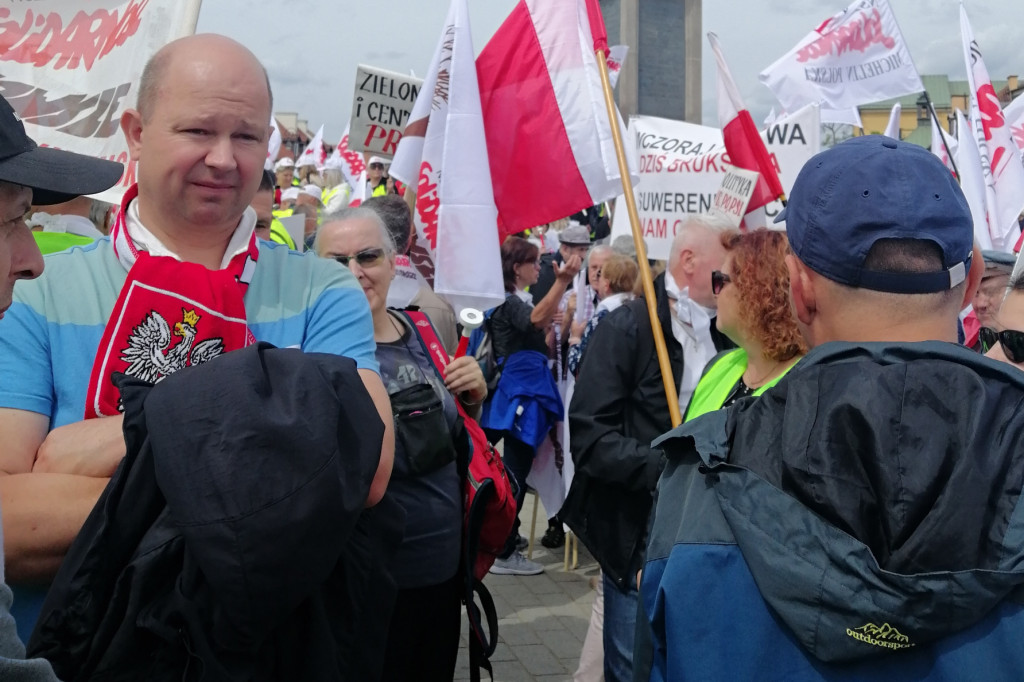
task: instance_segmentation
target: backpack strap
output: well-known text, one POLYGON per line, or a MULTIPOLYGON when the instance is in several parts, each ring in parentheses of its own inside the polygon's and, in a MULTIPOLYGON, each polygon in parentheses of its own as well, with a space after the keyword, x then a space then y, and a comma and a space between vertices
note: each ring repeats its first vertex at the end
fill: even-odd
MULTIPOLYGON (((480 668, 486 670, 493 681, 493 670, 488 657, 494 653, 497 643, 498 619, 494 602, 487 587, 472 574, 477 552, 477 545, 486 497, 494 494, 493 481, 487 481, 491 488, 481 487, 475 498, 471 509, 465 510, 466 526, 466 535, 464 539, 463 573, 465 582, 463 599, 466 605, 469 635, 470 673, 471 682, 480 682, 480 668), (479 596, 480 606, 476 605, 475 596, 479 596), (482 628, 486 618, 487 629, 482 628)), ((428 317, 418 310, 396 310, 410 322, 421 345, 434 364, 435 369, 443 380, 449 358, 428 317)), ((457 465, 463 488, 468 484, 468 459, 460 454, 457 465)), ((460 401, 456 397, 455 402, 461 419, 470 419, 460 401)))

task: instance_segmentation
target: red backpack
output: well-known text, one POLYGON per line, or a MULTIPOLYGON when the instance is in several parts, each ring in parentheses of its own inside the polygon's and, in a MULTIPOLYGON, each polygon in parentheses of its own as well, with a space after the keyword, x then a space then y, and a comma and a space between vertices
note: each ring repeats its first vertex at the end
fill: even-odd
MULTIPOLYGON (((464 500, 463 567, 466 578, 465 599, 471 632, 470 651, 472 680, 479 680, 477 664, 492 672, 487 658, 494 652, 497 641, 497 616, 493 601, 482 580, 502 550, 512 529, 516 513, 515 491, 500 456, 476 420, 468 416, 460 402, 456 399, 462 433, 455 434, 459 457, 458 466, 463 483, 464 500), (487 633, 482 629, 481 609, 487 620, 487 633), (474 595, 480 596, 481 607, 475 606, 474 595)), ((420 311, 404 310, 403 314, 410 320, 420 341, 442 379, 450 359, 426 315, 420 311)))

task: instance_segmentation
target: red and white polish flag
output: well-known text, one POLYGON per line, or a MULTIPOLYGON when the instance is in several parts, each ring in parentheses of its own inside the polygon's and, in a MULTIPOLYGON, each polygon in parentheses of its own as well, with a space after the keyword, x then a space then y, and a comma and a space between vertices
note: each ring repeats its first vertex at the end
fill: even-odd
POLYGON ((414 188, 417 194, 414 215, 419 245, 428 245, 434 262, 434 289, 458 310, 467 307, 486 309, 505 301, 497 222, 478 83, 469 20, 467 0, 452 0, 443 32, 390 168, 390 175, 414 188))
POLYGON ((326 159, 326 154, 323 147, 323 125, 321 125, 314 137, 295 161, 295 166, 312 165, 319 167, 323 165, 326 159))
MULTIPOLYGON (((597 0, 521 0, 476 59, 495 200, 505 235, 559 219, 623 193, 595 52, 599 48, 608 54, 607 36, 597 0)), ((634 149, 627 144, 630 174, 638 182, 634 149)), ((626 129, 617 115, 624 140, 626 129)))
POLYGON ((734 166, 759 173, 757 183, 747 208, 749 212, 773 202, 784 194, 774 163, 749 112, 745 107, 726 63, 715 34, 708 32, 708 38, 718 66, 718 116, 730 162, 734 166))
POLYGON ((1017 219, 1024 207, 1024 165, 992 84, 965 10, 962 3, 960 9, 961 30, 971 98, 969 119, 979 153, 984 174, 987 224, 993 249, 1011 251, 1021 234, 1017 219))

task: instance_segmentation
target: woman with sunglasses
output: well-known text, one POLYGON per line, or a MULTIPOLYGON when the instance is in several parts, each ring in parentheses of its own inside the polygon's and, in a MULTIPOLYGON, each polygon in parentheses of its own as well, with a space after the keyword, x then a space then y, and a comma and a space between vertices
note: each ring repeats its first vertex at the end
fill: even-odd
POLYGON ((722 270, 712 272, 712 290, 717 300, 717 328, 739 347, 718 355, 709 363, 694 393, 685 415, 686 421, 729 405, 743 397, 758 396, 776 383, 808 351, 789 305, 789 279, 784 257, 790 252, 785 234, 779 231, 760 229, 746 233, 728 233, 721 238, 727 254, 722 270))
POLYGON ((986 356, 1024 369, 1024 330, 1024 303, 1024 270, 1010 279, 1005 297, 994 318, 1000 330, 990 327, 982 327, 979 333, 979 339, 986 356))
POLYGON ((390 396, 395 422, 395 463, 387 493, 406 509, 405 537, 391 568, 399 589, 390 628, 382 680, 451 680, 454 674, 459 642, 461 583, 458 573, 463 515, 461 489, 452 434, 458 417, 456 399, 473 414, 488 393, 481 370, 472 357, 457 358, 447 365, 443 378, 437 371, 414 327, 402 313, 386 309, 387 292, 396 271, 394 243, 385 225, 374 210, 350 207, 320 227, 315 247, 318 255, 335 260, 349 268, 361 286, 370 306, 381 376, 390 396))

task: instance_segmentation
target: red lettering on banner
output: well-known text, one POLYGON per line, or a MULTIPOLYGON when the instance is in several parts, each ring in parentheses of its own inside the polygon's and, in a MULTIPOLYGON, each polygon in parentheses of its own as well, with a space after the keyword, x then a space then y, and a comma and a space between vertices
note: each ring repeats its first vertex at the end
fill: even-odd
POLYGON ((98 9, 90 13, 80 10, 65 25, 61 13, 37 14, 28 8, 21 23, 11 17, 11 9, 0 9, 0 59, 39 67, 48 66, 55 59, 52 69, 75 69, 83 64, 87 72, 99 60, 124 43, 137 32, 141 24, 141 15, 149 0, 132 0, 119 18, 117 10, 98 9))
POLYGON ((870 13, 862 12, 860 18, 824 35, 819 39, 801 48, 797 54, 797 61, 802 63, 831 54, 834 48, 836 56, 848 51, 864 52, 873 44, 882 44, 888 49, 893 49, 896 44, 895 39, 884 34, 880 14, 877 8, 870 13))
POLYGON ((981 115, 981 119, 985 140, 989 142, 992 138, 992 129, 1001 127, 1005 125, 1005 120, 999 102, 998 98, 991 83, 986 83, 979 87, 976 96, 981 115))
POLYGON ((366 169, 365 163, 362 154, 349 150, 348 144, 349 136, 345 135, 339 143, 340 155, 348 166, 351 174, 356 177, 366 169))
POLYGON ((383 153, 392 155, 396 153, 398 144, 402 137, 402 131, 396 128, 389 131, 387 137, 387 139, 382 150, 383 153))
POLYGON ((440 202, 437 183, 433 181, 433 170, 429 163, 424 161, 421 166, 417 188, 416 210, 421 222, 424 226, 424 235, 430 243, 432 249, 436 249, 437 239, 437 230, 440 202))
POLYGON ((371 124, 365 140, 364 139, 363 147, 370 147, 371 143, 375 138, 386 139, 387 135, 386 129, 375 124, 371 124))

